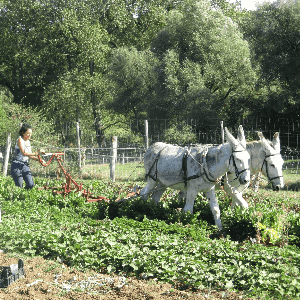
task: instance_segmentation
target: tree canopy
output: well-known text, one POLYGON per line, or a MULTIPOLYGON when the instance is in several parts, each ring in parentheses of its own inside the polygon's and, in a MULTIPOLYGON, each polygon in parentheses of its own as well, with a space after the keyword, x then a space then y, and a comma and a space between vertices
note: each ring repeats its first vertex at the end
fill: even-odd
MULTIPOLYGON (((22 1, 2 0, 0 6, 0 90, 11 94, 14 103, 41 109, 54 124, 80 119, 97 131, 111 126, 117 118, 166 118, 170 119, 197 118, 205 125, 208 119, 217 117, 232 125, 238 124, 240 119, 248 115, 272 116, 281 113, 288 113, 297 118, 299 109, 299 63, 300 1, 288 1, 262 5, 255 11, 243 11, 237 2, 232 4, 224 0, 187 0, 183 1, 167 0, 46 0, 26 0, 22 1)), ((1 92, 0 100, 5 98, 1 92)))
POLYGON ((258 114, 264 114, 271 118, 280 114, 287 114, 291 117, 298 118, 299 104, 300 60, 300 1, 289 1, 285 3, 279 2, 264 4, 247 16, 243 21, 243 30, 246 38, 251 46, 253 56, 253 60, 259 72, 259 78, 257 82, 256 89, 258 93, 256 107, 254 108, 258 114))
POLYGON ((35 105, 41 105, 41 99, 46 88, 66 73, 74 69, 88 69, 89 60, 93 57, 98 58, 97 62, 102 62, 105 55, 108 39, 107 33, 99 24, 94 22, 88 15, 82 1, 71 0, 67 1, 54 0, 50 1, 46 0, 37 1, 25 0, 23 1, 3 1, 0 13, 0 58, 0 85, 6 87, 14 97, 14 102, 35 105))
POLYGON ((160 61, 158 77, 157 106, 160 106, 161 113, 169 117, 182 115, 196 117, 226 114, 224 109, 232 97, 242 98, 252 93, 255 81, 255 75, 250 60, 250 49, 248 44, 243 38, 237 25, 219 9, 212 10, 209 1, 186 1, 180 11, 172 11, 169 15, 165 28, 159 33, 153 41, 151 50, 156 54, 160 61))

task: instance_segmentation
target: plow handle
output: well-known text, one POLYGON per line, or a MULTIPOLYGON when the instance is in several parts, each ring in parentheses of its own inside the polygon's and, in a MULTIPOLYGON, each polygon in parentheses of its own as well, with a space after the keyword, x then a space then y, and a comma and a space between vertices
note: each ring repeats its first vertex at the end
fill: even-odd
POLYGON ((65 154, 61 152, 55 152, 57 153, 53 153, 49 161, 45 164, 43 164, 43 160, 40 155, 39 153, 38 158, 38 159, 41 165, 45 167, 49 166, 54 157, 60 160, 62 159, 58 156, 63 155, 65 154))

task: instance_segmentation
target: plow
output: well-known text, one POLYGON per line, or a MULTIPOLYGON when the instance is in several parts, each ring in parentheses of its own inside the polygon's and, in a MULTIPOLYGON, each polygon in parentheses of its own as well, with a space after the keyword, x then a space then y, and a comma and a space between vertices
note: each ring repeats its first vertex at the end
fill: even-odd
MULTIPOLYGON (((66 170, 63 165, 63 158, 62 158, 65 154, 62 152, 56 152, 54 153, 44 153, 43 155, 47 156, 51 156, 49 160, 46 162, 42 159, 41 154, 38 155, 39 163, 44 167, 49 166, 54 159, 57 161, 58 165, 65 177, 66 181, 59 187, 50 187, 46 185, 37 189, 42 190, 52 190, 53 195, 58 195, 60 194, 64 196, 64 199, 70 192, 80 193, 86 200, 86 202, 96 202, 100 201, 111 202, 111 200, 105 197, 93 195, 92 191, 88 189, 84 189, 82 183, 78 184, 66 170)), ((125 198, 118 197, 114 202, 120 203, 135 198, 139 196, 139 188, 135 187, 133 192, 128 193, 125 198)))

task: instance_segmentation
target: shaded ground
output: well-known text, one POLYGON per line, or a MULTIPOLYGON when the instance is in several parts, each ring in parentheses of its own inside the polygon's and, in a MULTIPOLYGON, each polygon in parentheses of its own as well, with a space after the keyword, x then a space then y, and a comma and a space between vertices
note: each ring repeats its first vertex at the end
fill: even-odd
MULTIPOLYGON (((175 299, 245 299, 244 294, 237 294, 233 292, 219 292, 210 290, 193 292, 174 289, 170 284, 160 282, 154 279, 148 280, 144 280, 131 277, 122 277, 115 275, 111 275, 92 272, 93 271, 84 273, 54 261, 44 259, 40 257, 24 258, 25 277, 22 277, 5 289, 0 289, 0 299, 44 300, 82 299, 86 300, 99 299, 175 299)), ((0 266, 9 266, 18 262, 18 257, 12 257, 4 253, 0 253, 0 266)))

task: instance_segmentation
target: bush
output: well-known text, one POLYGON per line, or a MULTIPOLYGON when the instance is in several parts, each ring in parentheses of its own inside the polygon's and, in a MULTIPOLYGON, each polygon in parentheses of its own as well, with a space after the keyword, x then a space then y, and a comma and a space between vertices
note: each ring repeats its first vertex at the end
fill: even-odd
MULTIPOLYGON (((58 141, 55 140, 54 130, 53 123, 47 120, 42 111, 36 108, 28 107, 23 106, 25 105, 16 104, 9 101, 2 103, 2 109, 5 113, 4 121, 0 123, 1 135, 2 135, 1 142, 1 146, 5 146, 7 138, 7 134, 10 133, 12 134, 12 144, 14 145, 15 141, 19 134, 19 123, 27 123, 31 125, 33 130, 33 140, 39 141, 40 143, 33 142, 32 145, 38 148, 45 148, 47 143, 52 146, 57 146, 58 141)), ((0 105, 0 115, 2 121, 1 110, 1 102, 0 105)))
POLYGON ((166 129, 163 136, 165 141, 169 143, 178 144, 188 144, 195 143, 196 141, 196 134, 192 132, 192 127, 184 122, 182 122, 177 124, 173 124, 170 128, 166 129))

